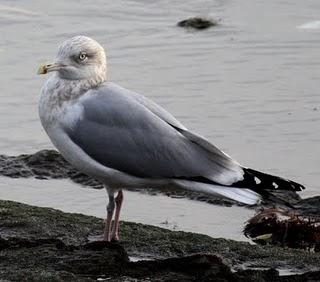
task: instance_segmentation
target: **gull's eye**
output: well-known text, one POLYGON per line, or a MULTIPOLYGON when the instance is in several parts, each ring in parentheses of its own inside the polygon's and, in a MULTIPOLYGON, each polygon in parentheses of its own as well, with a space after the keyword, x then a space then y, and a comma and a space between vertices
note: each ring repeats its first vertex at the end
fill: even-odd
POLYGON ((86 53, 85 52, 81 52, 79 55, 79 60, 81 61, 85 61, 87 58, 88 57, 86 53))

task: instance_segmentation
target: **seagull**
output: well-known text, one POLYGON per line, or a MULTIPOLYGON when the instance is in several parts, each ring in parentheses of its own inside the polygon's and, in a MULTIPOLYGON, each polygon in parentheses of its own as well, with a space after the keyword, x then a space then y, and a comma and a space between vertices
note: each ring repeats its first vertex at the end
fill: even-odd
POLYGON ((57 56, 52 63, 40 65, 38 74, 51 73, 41 90, 38 106, 40 120, 44 129, 54 145, 58 149, 65 159, 80 171, 102 182, 107 190, 109 201, 107 205, 107 217, 105 221, 103 240, 108 241, 119 240, 119 220, 123 197, 123 189, 132 189, 176 187, 207 194, 226 197, 248 205, 258 204, 267 190, 278 190, 301 191, 305 187, 289 180, 244 167, 203 137, 190 131, 179 121, 159 105, 147 98, 107 80, 107 66, 104 48, 97 41, 85 36, 76 36, 66 40, 59 46, 57 56))

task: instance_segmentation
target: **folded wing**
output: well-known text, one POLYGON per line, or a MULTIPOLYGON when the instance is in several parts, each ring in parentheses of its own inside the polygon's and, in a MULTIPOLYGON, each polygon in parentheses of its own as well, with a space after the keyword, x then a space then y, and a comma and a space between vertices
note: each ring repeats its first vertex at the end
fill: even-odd
POLYGON ((81 98, 76 106, 82 108, 81 116, 71 123, 65 122, 64 127, 70 138, 92 158, 103 165, 138 177, 149 178, 170 178, 196 180, 202 182, 229 185, 243 179, 243 171, 240 165, 210 143, 199 136, 191 133, 178 121, 163 109, 154 103, 140 95, 129 91, 113 84, 107 83, 99 88, 90 91, 81 98))

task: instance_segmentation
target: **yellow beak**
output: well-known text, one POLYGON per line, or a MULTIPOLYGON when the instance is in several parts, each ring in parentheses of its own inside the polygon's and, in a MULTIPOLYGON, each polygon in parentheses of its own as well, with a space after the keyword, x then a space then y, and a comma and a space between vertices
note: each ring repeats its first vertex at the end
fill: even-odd
POLYGON ((47 64, 41 64, 38 69, 37 74, 46 74, 46 73, 59 70, 59 69, 64 66, 58 63, 51 63, 47 64))

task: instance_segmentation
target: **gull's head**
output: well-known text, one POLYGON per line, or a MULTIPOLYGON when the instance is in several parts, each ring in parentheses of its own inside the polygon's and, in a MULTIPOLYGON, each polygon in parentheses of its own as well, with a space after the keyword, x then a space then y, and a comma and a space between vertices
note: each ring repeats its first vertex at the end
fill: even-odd
POLYGON ((39 67, 38 74, 45 74, 49 72, 56 72, 60 78, 68 80, 90 80, 95 81, 98 83, 106 81, 106 57, 104 49, 97 41, 85 36, 77 36, 66 40, 59 47, 56 58, 53 63, 44 64, 39 67))

